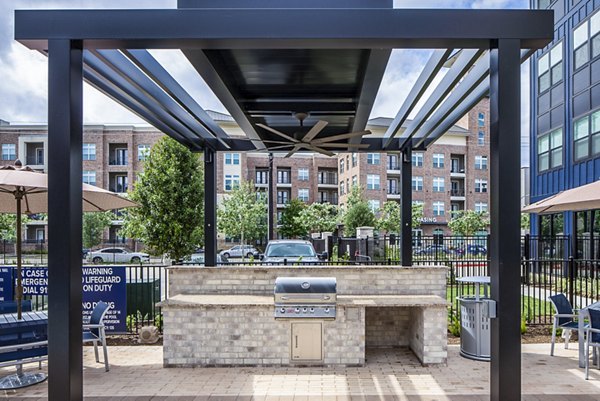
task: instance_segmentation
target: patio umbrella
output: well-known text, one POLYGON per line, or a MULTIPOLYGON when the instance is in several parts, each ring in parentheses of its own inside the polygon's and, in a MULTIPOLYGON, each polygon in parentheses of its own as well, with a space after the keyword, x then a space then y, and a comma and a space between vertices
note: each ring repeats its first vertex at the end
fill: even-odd
MULTIPOLYGON (((21 319, 22 310, 21 305, 23 291, 21 277, 21 225, 22 203, 25 207, 25 213, 30 214, 47 212, 47 174, 37 172, 26 166, 22 166, 21 162, 17 160, 14 166, 6 166, 0 167, 0 213, 15 213, 17 217, 17 238, 16 242, 17 260, 17 284, 16 295, 18 319, 21 319)), ((83 211, 89 212, 110 210, 137 206, 134 202, 98 187, 83 183, 82 191, 83 211)))
POLYGON ((600 180, 592 183, 568 190, 560 192, 557 194, 527 206, 522 209, 523 212, 534 213, 553 213, 565 211, 580 211, 600 208, 600 180))

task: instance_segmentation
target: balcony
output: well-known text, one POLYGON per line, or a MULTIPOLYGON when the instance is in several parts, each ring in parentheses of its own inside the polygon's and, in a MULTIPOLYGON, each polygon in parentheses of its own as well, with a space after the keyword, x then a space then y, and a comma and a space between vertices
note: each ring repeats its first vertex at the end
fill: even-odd
POLYGON ((463 188, 454 188, 449 191, 450 197, 451 195, 451 200, 465 200, 465 189, 463 188))
POLYGON ((398 162, 388 162, 387 165, 387 174, 394 174, 399 175, 400 173, 401 168, 401 164, 398 162))
POLYGON ((333 205, 337 205, 338 203, 338 198, 336 197, 323 197, 318 200, 319 203, 329 203, 333 205))
POLYGON ((464 178, 465 176, 465 162, 464 155, 451 155, 451 177, 464 178))
POLYGON ((110 159, 109 160, 109 165, 112 166, 127 166, 127 159, 119 158, 112 158, 110 159))
POLYGON ((319 171, 318 174, 318 186, 335 188, 337 189, 338 184, 339 184, 337 172, 333 171, 319 171))
POLYGON ((31 156, 28 155, 26 159, 26 164, 29 166, 35 166, 44 165, 44 159, 43 154, 39 155, 31 156))

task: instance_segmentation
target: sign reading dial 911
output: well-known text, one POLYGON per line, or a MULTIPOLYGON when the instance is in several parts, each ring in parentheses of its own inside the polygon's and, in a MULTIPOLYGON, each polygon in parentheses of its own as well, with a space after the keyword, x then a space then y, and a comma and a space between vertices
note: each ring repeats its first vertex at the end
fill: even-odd
MULTIPOLYGON (((126 293, 126 279, 125 266, 111 266, 109 267, 82 267, 82 291, 82 311, 84 324, 88 322, 93 309, 100 300, 108 303, 110 307, 103 320, 107 332, 116 333, 123 333, 127 331, 126 322, 127 308, 126 293)), ((22 269, 23 296, 43 296, 48 295, 48 269, 44 267, 27 267, 22 269)), ((14 286, 11 286, 11 280, 0 280, 0 294, 4 294, 4 299, 10 299, 16 286, 16 269, 13 269, 12 276, 15 277, 14 286)), ((1 268, 0 275, 2 277, 2 271, 6 268, 1 268)))

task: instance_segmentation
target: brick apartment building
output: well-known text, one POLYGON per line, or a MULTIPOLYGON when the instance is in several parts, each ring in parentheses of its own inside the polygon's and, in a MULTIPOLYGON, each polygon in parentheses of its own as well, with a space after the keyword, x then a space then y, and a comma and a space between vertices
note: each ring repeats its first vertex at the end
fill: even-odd
MULTIPOLYGON (((412 151, 412 193, 413 203, 423 204, 424 216, 420 229, 416 230, 415 235, 450 234, 447 224, 451 217, 451 211, 463 210, 488 211, 489 203, 489 162, 489 99, 485 98, 433 145, 425 151, 412 151)), ((345 203, 350 189, 354 185, 360 186, 373 211, 379 210, 386 201, 400 201, 400 154, 392 152, 386 153, 346 153, 338 155, 339 182, 339 197, 341 206, 345 203)), ((376 118, 370 120, 367 129, 371 130, 374 136, 382 136, 391 122, 391 118, 376 118)))
MULTIPOLYGON (((425 218, 418 234, 448 233, 447 224, 451 210, 471 209, 485 211, 488 207, 488 202, 489 117, 488 102, 486 98, 427 151, 413 153, 413 200, 424 204, 425 218)), ((343 205, 351 185, 361 185, 365 190, 365 195, 374 210, 380 208, 388 200, 400 201, 400 183, 399 154, 391 153, 342 153, 336 158, 310 153, 298 153, 287 159, 283 153, 274 153, 273 165, 276 182, 273 202, 279 218, 287 202, 295 197, 308 203, 325 202, 343 205)), ((83 182, 121 193, 127 192, 141 170, 148 151, 164 134, 152 127, 125 125, 85 125, 83 137, 83 182)), ((47 156, 47 125, 12 125, 0 119, 0 145, 2 149, 0 165, 12 164, 17 158, 34 169, 45 171, 47 156)), ((269 173, 269 155, 265 153, 232 153, 218 152, 217 200, 222 200, 240 180, 252 181, 258 190, 267 190, 269 173)), ((37 241, 46 239, 46 221, 32 220, 23 234, 26 240, 37 241)), ((208 112, 229 135, 244 135, 231 116, 215 112, 208 112)), ((376 136, 382 136, 392 119, 377 118, 369 121, 367 128, 376 136)), ((123 221, 115 220, 106 235, 108 241, 126 241, 117 234, 123 221)), ((219 235, 219 246, 223 247, 232 240, 219 235)))

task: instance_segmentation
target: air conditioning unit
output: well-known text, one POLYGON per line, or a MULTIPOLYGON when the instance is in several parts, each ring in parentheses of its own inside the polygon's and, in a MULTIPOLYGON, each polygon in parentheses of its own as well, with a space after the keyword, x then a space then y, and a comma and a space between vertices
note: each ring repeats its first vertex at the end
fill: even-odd
POLYGON ((139 334, 139 338, 138 342, 144 344, 152 344, 156 343, 159 339, 159 329, 155 326, 145 326, 140 329, 139 334))

